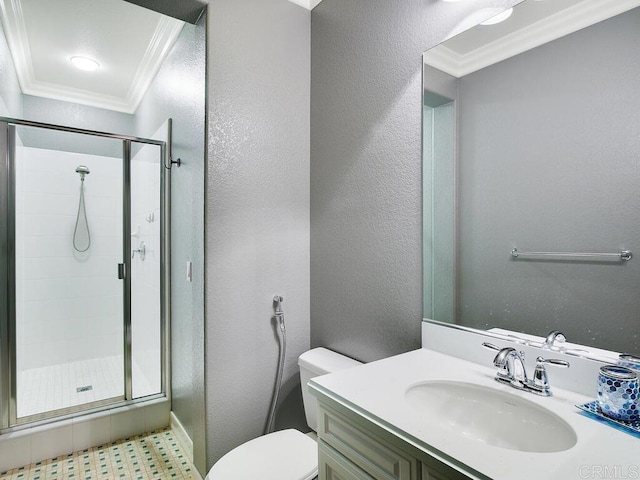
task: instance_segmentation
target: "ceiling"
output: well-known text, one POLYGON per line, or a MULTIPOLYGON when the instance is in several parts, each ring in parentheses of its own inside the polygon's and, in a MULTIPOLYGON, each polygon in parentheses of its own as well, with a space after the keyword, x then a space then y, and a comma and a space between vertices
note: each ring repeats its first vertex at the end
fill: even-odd
POLYGON ((170 50, 184 24, 180 21, 120 0, 0 0, 0 15, 23 94, 46 97, 128 113, 134 113, 145 92, 170 50), (71 56, 83 56, 92 58, 99 62, 100 68, 93 72, 77 70, 70 62, 71 56))
MULTIPOLYGON (((479 25, 466 31, 427 51, 424 55, 424 63, 439 69, 458 78, 543 44, 574 32, 636 7, 640 6, 640 0, 528 0, 517 5, 512 15, 504 22, 488 26, 479 25)), ((500 12, 487 11, 480 21, 500 12)))

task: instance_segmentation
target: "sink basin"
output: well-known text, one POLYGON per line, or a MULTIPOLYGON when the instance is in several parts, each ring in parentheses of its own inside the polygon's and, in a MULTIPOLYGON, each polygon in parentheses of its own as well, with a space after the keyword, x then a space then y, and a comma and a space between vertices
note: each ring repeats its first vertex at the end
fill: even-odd
POLYGON ((499 390, 463 382, 432 381, 414 385, 406 391, 405 397, 409 405, 419 412, 422 418, 426 417, 434 427, 438 426, 464 437, 497 447, 518 451, 546 453, 564 451, 574 446, 578 440, 573 428, 557 415, 533 402, 499 390))

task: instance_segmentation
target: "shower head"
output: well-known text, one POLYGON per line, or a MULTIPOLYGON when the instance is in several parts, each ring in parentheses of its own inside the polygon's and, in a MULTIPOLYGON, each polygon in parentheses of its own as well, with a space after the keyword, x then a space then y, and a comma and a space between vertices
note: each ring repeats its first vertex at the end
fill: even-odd
POLYGON ((79 173, 81 177, 81 181, 84 181, 85 176, 90 173, 90 172, 89 168, 84 165, 80 165, 75 169, 76 173, 79 173))

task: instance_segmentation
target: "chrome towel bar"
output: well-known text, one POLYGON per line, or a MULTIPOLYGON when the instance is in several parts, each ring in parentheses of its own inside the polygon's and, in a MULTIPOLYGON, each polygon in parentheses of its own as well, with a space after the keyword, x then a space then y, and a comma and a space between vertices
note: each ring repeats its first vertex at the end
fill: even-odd
POLYGON ((631 251, 625 250, 618 253, 587 253, 565 252, 532 252, 520 251, 516 248, 511 249, 511 256, 515 258, 529 258, 554 259, 561 258, 591 260, 614 261, 628 261, 632 259, 632 255, 631 251))

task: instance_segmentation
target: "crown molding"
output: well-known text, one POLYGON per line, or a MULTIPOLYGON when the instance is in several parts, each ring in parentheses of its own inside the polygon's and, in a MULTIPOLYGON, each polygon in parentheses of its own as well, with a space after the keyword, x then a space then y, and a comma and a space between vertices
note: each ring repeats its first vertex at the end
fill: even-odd
POLYGON ((132 82, 127 97, 127 102, 131 109, 131 113, 135 112, 143 98, 149 86, 165 60, 183 28, 184 22, 163 15, 160 20, 155 31, 132 82))
POLYGON ((597 23, 636 7, 640 6, 640 0, 585 0, 577 4, 474 50, 464 55, 459 55, 442 44, 424 53, 424 63, 445 72, 458 78, 539 46, 597 23))
POLYGON ((20 86, 23 94, 26 86, 33 82, 34 74, 30 54, 29 44, 20 0, 2 0, 0 3, 0 9, 2 13, 2 21, 5 34, 13 60, 14 65, 20 86))
POLYGON ((288 0, 290 1, 309 10, 311 10, 317 6, 323 0, 288 0))
POLYGON ((117 111, 131 114, 135 112, 149 86, 163 63, 184 26, 184 22, 168 17, 161 17, 129 89, 125 97, 112 96, 41 81, 35 79, 26 26, 22 10, 21 0, 0 0, 0 9, 2 13, 3 26, 11 52, 20 86, 23 94, 43 97, 117 111))

